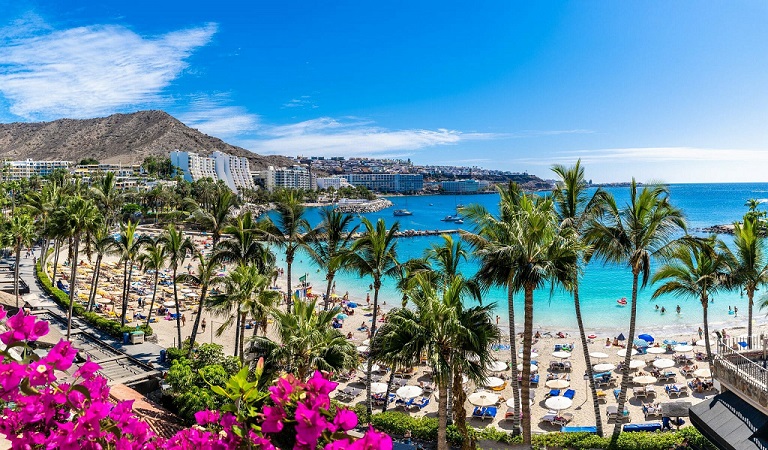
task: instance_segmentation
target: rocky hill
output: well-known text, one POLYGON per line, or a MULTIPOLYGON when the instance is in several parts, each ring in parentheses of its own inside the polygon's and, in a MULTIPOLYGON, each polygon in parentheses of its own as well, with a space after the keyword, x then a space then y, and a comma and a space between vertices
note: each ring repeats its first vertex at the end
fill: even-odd
POLYGON ((105 163, 141 163, 148 155, 165 156, 172 150, 194 151, 205 156, 216 150, 248 158, 252 169, 262 169, 269 165, 286 166, 293 164, 293 160, 282 156, 262 156, 233 145, 189 127, 163 111, 150 110, 126 114, 115 114, 107 117, 81 120, 63 119, 50 122, 0 124, 0 159, 20 160, 29 158, 39 160, 60 160, 79 161, 85 158, 92 158, 105 163))

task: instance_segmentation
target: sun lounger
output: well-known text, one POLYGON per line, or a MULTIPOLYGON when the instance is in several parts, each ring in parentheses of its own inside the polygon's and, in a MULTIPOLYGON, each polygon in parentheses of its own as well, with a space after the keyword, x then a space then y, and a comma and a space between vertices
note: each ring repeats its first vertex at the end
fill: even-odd
POLYGON ((411 408, 418 408, 418 410, 421 410, 426 407, 429 403, 429 398, 425 397, 422 397, 418 402, 414 402, 411 406, 411 408))
POLYGON ((662 424, 657 422, 652 422, 648 423, 628 424, 623 426, 623 432, 652 432, 661 431, 662 427, 662 424))
POLYGON ((671 384, 665 385, 665 390, 669 397, 678 397, 683 394, 688 395, 688 386, 684 384, 677 383, 675 384, 671 384))
POLYGON ((606 414, 608 421, 612 420, 617 421, 632 421, 629 415, 629 411, 625 406, 623 414, 619 414, 617 405, 609 405, 606 409, 606 414))
POLYGON ((561 390, 559 389, 551 389, 546 395, 545 393, 545 398, 560 396, 561 390))
POLYGON ((548 412, 548 413, 543 416, 542 415, 541 421, 543 422, 547 422, 554 425, 554 422, 557 417, 557 414, 553 412, 548 412))
POLYGON ((574 418, 573 414, 569 413, 563 413, 563 414, 555 418, 552 423, 555 425, 560 425, 561 427, 566 425, 574 418))
POLYGON ((494 419, 497 413, 497 408, 493 406, 486 407, 475 407, 472 414, 473 417, 479 418, 483 419, 488 418, 494 419))
POLYGON ((566 433, 586 433, 597 434, 597 426, 563 426, 560 431, 566 433))
POLYGON ((577 392, 573 389, 568 389, 563 393, 563 397, 569 398, 569 399, 573 400, 574 397, 576 393, 577 392))
POLYGON ((653 385, 646 385, 644 389, 647 397, 652 395, 654 396, 656 395, 656 391, 653 385))
POLYGON ((646 420, 650 418, 657 417, 662 418, 662 412, 661 408, 654 405, 653 404, 643 403, 642 409, 646 420))
POLYGON ((540 378, 539 374, 535 374, 530 376, 530 384, 533 385, 538 385, 540 378))
POLYGON ((634 387, 633 390, 633 395, 638 398, 642 397, 645 398, 646 396, 646 392, 644 387, 634 387))
POLYGON ((603 403, 607 402, 607 396, 604 390, 600 389, 596 391, 597 395, 598 402, 603 402, 603 403))

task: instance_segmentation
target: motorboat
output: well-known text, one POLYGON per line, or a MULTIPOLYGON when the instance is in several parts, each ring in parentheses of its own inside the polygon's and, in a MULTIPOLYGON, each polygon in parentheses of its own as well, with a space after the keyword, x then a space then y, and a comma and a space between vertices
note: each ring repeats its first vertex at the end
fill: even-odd
POLYGON ((617 300, 617 302, 619 305, 626 306, 627 304, 627 299, 625 297, 621 297, 623 298, 617 300))
POLYGON ((459 215, 447 215, 449 216, 445 216, 441 221, 450 222, 455 222, 459 220, 462 220, 462 217, 459 215))
POLYGON ((396 216, 411 216, 413 213, 406 209, 398 209, 393 211, 393 215, 396 216))

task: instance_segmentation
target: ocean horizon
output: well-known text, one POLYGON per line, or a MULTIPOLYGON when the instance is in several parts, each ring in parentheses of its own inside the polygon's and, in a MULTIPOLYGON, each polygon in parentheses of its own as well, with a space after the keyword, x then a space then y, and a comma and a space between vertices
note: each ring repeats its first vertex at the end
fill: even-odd
MULTIPOLYGON (((704 236, 699 230, 715 225, 729 224, 741 219, 747 210, 745 202, 753 197, 768 202, 768 183, 668 184, 672 204, 683 209, 690 234, 704 236)), ((580 294, 583 317, 587 331, 617 333, 628 329, 630 308, 617 303, 623 296, 630 300, 632 277, 628 265, 603 264, 593 261, 584 267, 580 283, 580 294)), ((461 225, 440 220, 455 212, 457 205, 481 204, 493 212, 498 211, 498 194, 397 196, 388 198, 394 203, 392 207, 374 213, 360 214, 373 222, 383 217, 389 227, 399 220, 401 230, 447 230, 472 227, 468 221, 461 225), (394 209, 409 209, 413 216, 393 217, 394 209)), ((653 331, 661 335, 687 333, 695 334, 702 323, 702 309, 698 299, 665 295, 653 301, 651 296, 656 287, 649 284, 638 293, 637 330, 653 331), (676 313, 677 304, 681 306, 681 314, 676 313), (667 313, 659 312, 663 306, 667 313)), ((549 286, 534 293, 534 328, 543 332, 575 332, 577 327, 571 294, 558 288, 553 291, 549 286)), ((726 328, 734 331, 747 326, 747 299, 738 290, 715 293, 709 306, 710 330, 726 328), (738 316, 729 312, 729 308, 738 307, 738 316)), ((440 236, 399 238, 397 246, 398 259, 402 261, 421 256, 428 247, 443 240, 440 236)), ((364 301, 371 281, 348 272, 336 276, 337 293, 341 295, 348 291, 351 298, 364 301)), ((325 277, 304 253, 295 258, 292 271, 294 281, 306 273, 317 294, 325 291, 325 277)), ((484 294, 482 303, 493 303, 503 325, 507 324, 508 312, 506 289, 493 288, 484 294)), ((387 307, 399 306, 401 296, 396 289, 394 280, 384 279, 379 301, 387 307)), ((629 187, 609 187, 604 189, 612 193, 620 207, 629 199, 629 187)), ((515 295, 516 326, 522 326, 523 299, 522 293, 515 295)), ((478 262, 471 258, 460 266, 465 275, 472 276, 478 268, 478 262)), ((319 208, 308 208, 307 218, 312 226, 320 222, 319 208)), ((754 318, 756 323, 767 323, 766 312, 755 307, 754 318)), ((285 267, 284 256, 277 250, 278 265, 285 267)), ((721 235, 721 239, 730 244, 733 236, 721 235)), ((653 261, 652 272, 659 268, 659 262, 653 261)), ((759 290, 754 301, 757 305, 762 295, 759 290)))

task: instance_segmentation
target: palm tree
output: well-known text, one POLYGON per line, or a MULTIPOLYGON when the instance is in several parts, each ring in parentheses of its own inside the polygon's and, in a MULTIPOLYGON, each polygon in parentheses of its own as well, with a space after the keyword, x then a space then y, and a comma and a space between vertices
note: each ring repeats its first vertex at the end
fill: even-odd
MULTIPOLYGON (((496 286, 506 287, 509 329, 509 338, 511 350, 510 358, 513 398, 519 399, 521 394, 520 385, 518 381, 514 297, 517 290, 514 280, 517 268, 511 257, 516 240, 512 226, 515 212, 518 208, 522 192, 516 184, 510 183, 506 188, 498 187, 500 196, 499 215, 495 216, 479 205, 471 205, 463 210, 464 215, 474 224, 473 232, 462 231, 461 235, 474 249, 480 263, 480 267, 476 275, 479 284, 485 288, 496 286)), ((520 402, 515 400, 513 410, 513 433, 520 433, 520 402)))
POLYGON ((733 285, 743 288, 746 292, 748 300, 748 310, 747 341, 750 348, 752 344, 754 296, 760 285, 768 283, 768 258, 765 252, 765 240, 759 229, 759 222, 745 214, 742 224, 734 223, 734 251, 720 241, 717 248, 726 256, 733 279, 733 285))
POLYGON ((223 232, 227 237, 220 241, 216 249, 220 254, 223 261, 229 261, 233 262, 237 265, 242 265, 255 264, 259 266, 259 272, 265 274, 273 269, 275 262, 275 255, 257 239, 255 230, 257 225, 249 211, 233 219, 229 225, 224 228, 223 232))
MULTIPOLYGON (((606 262, 615 263, 628 263, 633 275, 628 343, 633 342, 635 335, 637 300, 638 288, 645 287, 650 277, 652 258, 666 251, 675 234, 685 230, 685 222, 681 211, 670 204, 668 190, 661 186, 645 186, 638 192, 637 182, 633 179, 630 185, 630 202, 621 210, 612 197, 608 197, 604 205, 605 212, 601 219, 592 221, 586 234, 586 239, 594 248, 594 256, 606 262), (642 274, 642 285, 638 285, 642 274)), ((627 350, 625 358, 617 410, 623 411, 626 400, 626 391, 630 380, 629 365, 632 353, 627 350)), ((616 440, 621 431, 621 421, 618 421, 613 431, 612 442, 616 440)))
POLYGON ((209 288, 216 280, 216 273, 220 266, 220 257, 215 252, 211 257, 207 258, 200 252, 196 252, 195 256, 198 263, 195 274, 180 274, 177 281, 184 283, 189 282, 199 286, 201 291, 198 303, 197 315, 195 319, 190 337, 189 350, 188 357, 191 357, 194 348, 196 337, 206 301, 209 288))
POLYGON ((70 280, 67 332, 66 339, 70 339, 73 309, 76 296, 78 257, 81 240, 84 234, 88 235, 97 229, 102 219, 98 209, 94 203, 79 196, 70 197, 64 209, 57 211, 54 220, 57 226, 69 240, 70 280))
POLYGON ((156 239, 147 243, 143 252, 139 255, 138 259, 141 269, 145 272, 154 271, 153 293, 147 318, 147 326, 150 325, 152 312, 154 308, 159 281, 159 276, 167 262, 167 251, 160 239, 156 239))
POLYGON ((236 202, 236 198, 231 190, 227 189, 219 192, 213 203, 210 211, 199 207, 192 215, 193 220, 203 228, 212 234, 214 248, 218 243, 224 229, 228 225, 231 210, 236 202))
POLYGON ((120 256, 120 262, 123 263, 123 281, 122 296, 121 325, 125 327, 128 302, 128 297, 130 289, 130 281, 132 277, 133 265, 139 256, 144 245, 148 244, 150 239, 143 237, 137 237, 137 223, 129 221, 120 225, 120 231, 115 240, 115 248, 120 256))
MULTIPOLYGON (((362 223, 365 229, 363 235, 354 242, 348 254, 345 258, 345 264, 348 269, 362 276, 369 276, 373 278, 374 297, 373 306, 373 319, 371 329, 371 336, 375 336, 378 317, 378 298, 383 277, 395 273, 398 267, 396 256, 396 234, 399 229, 399 222, 395 222, 388 231, 384 219, 379 218, 375 226, 366 218, 362 218, 362 223)), ((367 384, 367 410, 369 417, 372 412, 372 402, 370 386, 371 378, 372 361, 369 357, 368 361, 366 378, 367 384)))
POLYGON ((322 221, 316 229, 314 238, 309 243, 309 255, 318 266, 325 269, 327 285, 324 309, 327 310, 329 305, 333 281, 336 273, 340 269, 351 246, 352 238, 359 225, 347 230, 354 220, 352 215, 336 211, 331 208, 323 208, 320 213, 322 221))
POLYGON ((728 277, 726 259, 723 255, 716 252, 715 248, 718 244, 716 237, 704 240, 687 240, 673 250, 670 258, 656 273, 652 279, 652 283, 665 282, 651 295, 654 299, 663 294, 672 294, 677 296, 699 298, 703 311, 703 319, 704 333, 707 361, 711 361, 712 355, 709 336, 708 313, 709 298, 719 290, 727 286, 728 277))
POLYGON ((115 173, 110 171, 106 173, 103 177, 95 181, 90 188, 90 192, 96 203, 104 216, 107 226, 111 226, 124 200, 123 196, 116 186, 115 173))
POLYGON ((34 241, 36 237, 36 228, 32 217, 26 214, 17 214, 12 216, 9 223, 8 234, 9 241, 13 242, 13 248, 15 256, 14 273, 14 293, 16 301, 16 307, 19 308, 19 272, 21 248, 30 246, 34 241))
MULTIPOLYGON (((560 165, 553 166, 552 170, 561 178, 553 192, 556 210, 561 226, 571 228, 579 239, 589 222, 601 214, 606 195, 603 190, 597 189, 590 198, 587 193, 588 186, 585 180, 583 168, 579 159, 573 167, 567 167, 560 165)), ((592 396, 597 434, 603 437, 603 429, 599 403, 588 346, 588 342, 581 311, 579 292, 579 277, 577 272, 572 278, 572 290, 577 323, 579 330, 589 383, 592 396)), ((579 255, 579 262, 583 259, 583 255, 579 255)))
POLYGON ((359 357, 355 346, 338 330, 331 327, 332 320, 339 312, 339 307, 324 311, 316 311, 316 301, 307 302, 296 299, 294 311, 290 314, 273 307, 271 314, 275 322, 276 341, 258 335, 253 338, 253 348, 257 355, 268 355, 269 362, 276 365, 281 369, 294 374, 304 381, 313 370, 333 372, 347 371, 358 366, 359 357))
POLYGON ((444 234, 442 243, 434 243, 426 250, 424 260, 433 268, 423 273, 437 275, 436 280, 437 285, 442 288, 451 284, 455 278, 460 277, 464 280, 464 288, 467 294, 477 301, 481 301, 481 287, 477 281, 464 279, 462 274, 459 270, 459 264, 468 259, 469 253, 463 245, 462 240, 454 240, 451 235, 444 234))
POLYGON ((178 348, 182 349, 182 339, 181 328, 180 311, 177 288, 177 276, 178 268, 183 265, 185 258, 194 252, 195 248, 189 237, 184 236, 183 232, 171 224, 161 236, 160 239, 166 250, 168 258, 168 267, 172 270, 174 283, 173 284, 174 303, 175 305, 178 343, 178 348))
POLYGON ((292 288, 291 269, 295 256, 296 251, 300 248, 305 247, 305 242, 311 238, 311 234, 307 236, 311 226, 304 217, 305 209, 299 197, 292 192, 285 192, 276 205, 277 216, 274 220, 270 217, 260 222, 257 232, 260 238, 284 250, 286 258, 287 290, 287 312, 291 311, 292 297, 292 288))
POLYGON ((53 213, 55 200, 58 196, 58 192, 59 186, 53 181, 47 183, 38 191, 34 191, 27 194, 26 199, 27 204, 30 209, 32 214, 40 225, 41 237, 43 241, 41 246, 40 261, 41 268, 45 269, 45 261, 47 257, 47 252, 49 244, 48 228, 48 224, 53 213))
POLYGON ((89 237, 90 241, 89 245, 86 247, 89 252, 89 260, 93 252, 97 254, 91 281, 91 286, 87 308, 87 311, 91 311, 94 303, 98 287, 101 267, 104 255, 105 256, 116 252, 116 242, 113 236, 109 234, 109 230, 105 223, 103 226, 97 227, 89 237))

